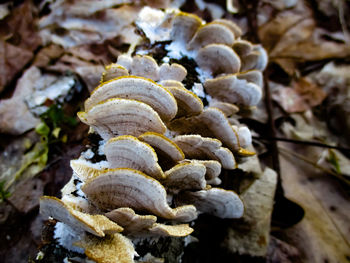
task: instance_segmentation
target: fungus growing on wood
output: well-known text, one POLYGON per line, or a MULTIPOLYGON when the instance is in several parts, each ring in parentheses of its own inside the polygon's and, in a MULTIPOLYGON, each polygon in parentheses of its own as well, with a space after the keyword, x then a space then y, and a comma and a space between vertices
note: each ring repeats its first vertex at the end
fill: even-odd
POLYGON ((214 75, 222 74, 222 73, 226 74, 235 73, 239 71, 241 66, 241 62, 239 56, 229 47, 223 44, 211 44, 206 46, 205 46, 199 50, 197 55, 195 59, 197 63, 201 68, 210 72, 214 75))
POLYGON ((197 217, 197 215, 195 207, 191 205, 179 207, 173 209, 167 204, 166 195, 166 191, 162 185, 156 180, 137 170, 126 168, 118 168, 116 169, 109 169, 100 173, 97 177, 89 179, 82 188, 82 190, 91 202, 101 209, 110 211, 117 208, 124 207, 129 207, 136 210, 147 211, 164 218, 185 221, 191 221, 197 217), (116 198, 119 196, 123 196, 123 198, 116 198))
POLYGON ((163 64, 158 64, 152 55, 155 50, 140 50, 133 44, 127 54, 120 55, 115 63, 106 67, 100 84, 85 102, 85 110, 77 114, 82 122, 90 126, 90 132, 101 135, 99 155, 106 156, 106 161, 94 162, 85 158, 83 153, 79 159, 70 161, 74 177, 80 180, 79 187, 71 180, 63 192, 63 201, 47 199, 41 203, 43 215, 49 215, 72 227, 78 225, 80 230, 103 236, 107 233, 118 232, 98 240, 85 233, 80 244, 88 257, 98 262, 114 262, 125 257, 125 262, 132 262, 135 250, 125 235, 136 243, 135 238, 157 237, 162 236, 183 237, 192 233, 193 229, 185 222, 195 221, 199 213, 208 213, 221 218, 241 218, 244 211, 243 203, 234 191, 213 187, 221 183, 222 168, 234 173, 236 168, 248 170, 244 163, 253 152, 251 134, 248 128, 240 124, 236 117, 240 107, 256 106, 262 96, 263 80, 261 70, 265 68, 267 60, 266 53, 262 47, 241 39, 242 32, 236 24, 229 20, 217 19, 208 24, 197 16, 177 11, 166 12, 156 10, 157 14, 146 18, 147 12, 142 12, 140 19, 157 19, 156 24, 137 22, 139 29, 144 30, 146 43, 156 44, 155 32, 163 31, 159 39, 165 42, 163 64), (82 198, 88 204, 77 206, 82 198), (79 221, 81 217, 87 219, 89 223, 79 221), (71 195, 78 190, 81 196, 71 195), (248 158, 234 158, 242 155, 248 158), (52 211, 56 206, 58 211, 52 211), (102 255, 107 252, 112 255, 102 255))
POLYGON ((213 97, 221 101, 236 104, 247 106, 255 106, 260 100, 262 96, 262 91, 261 87, 252 82, 249 82, 245 79, 240 78, 234 74, 226 75, 220 77, 206 80, 204 84, 205 90, 213 97))
POLYGON ((182 193, 178 196, 178 201, 183 204, 190 203, 196 206, 199 212, 211 214, 220 218, 239 218, 243 216, 244 211, 244 207, 243 203, 239 197, 235 192, 218 188, 212 188, 208 190, 202 190, 195 192, 191 192, 187 191, 182 193))
POLYGON ((86 112, 79 112, 78 115, 81 121, 91 126, 103 139, 109 139, 118 135, 129 135, 138 136, 148 131, 151 131, 163 134, 166 130, 166 127, 160 118, 157 112, 152 109, 149 105, 135 100, 113 98, 93 106, 86 112))
POLYGON ((111 211, 105 214, 109 218, 113 221, 122 225, 124 229, 122 233, 132 237, 138 237, 161 236, 174 236, 179 237, 186 236, 193 232, 193 229, 186 224, 174 225, 168 225, 157 223, 157 217, 152 215, 139 215, 135 213, 133 209, 129 208, 123 207, 111 211))
POLYGON ((207 160, 206 159, 216 160, 220 162, 224 169, 234 169, 236 164, 235 159, 231 151, 226 148, 220 146, 222 145, 219 140, 210 138, 202 137, 199 135, 181 135, 183 136, 178 136, 174 138, 175 143, 182 149, 185 154, 187 158, 207 160))
POLYGON ((147 104, 155 110, 163 120, 169 120, 176 116, 177 109, 177 105, 174 97, 170 92, 160 85, 149 79, 135 76, 123 76, 104 83, 103 83, 95 89, 85 103, 85 111, 90 110, 94 106, 101 102, 105 101, 112 98, 121 98, 138 100, 147 104))
POLYGON ((125 135, 117 137, 108 140, 104 148, 104 152, 107 158, 108 163, 111 168, 129 168, 141 171, 152 177, 159 179, 164 179, 164 174, 161 168, 158 163, 158 159, 156 154, 153 148, 149 145, 145 143, 140 141, 135 137, 128 135, 125 135))
POLYGON ((162 81, 161 84, 165 87, 172 93, 175 98, 177 102, 178 107, 178 111, 176 117, 177 118, 187 116, 191 116, 200 114, 203 110, 203 104, 196 94, 186 89, 182 83, 174 80, 165 80, 167 81, 162 81))
POLYGON ((102 215, 92 215, 76 210, 69 205, 54 197, 44 196, 40 198, 40 213, 45 216, 49 216, 54 218, 62 222, 71 226, 77 231, 86 231, 92 234, 100 237, 104 237, 107 233, 111 234, 112 233, 121 232, 123 228, 110 220, 106 217, 102 215))
POLYGON ((190 189, 197 190, 205 189, 206 185, 205 175, 206 173, 206 169, 205 165, 199 163, 193 162, 187 163, 182 163, 175 166, 169 170, 165 172, 165 179, 161 181, 167 188, 173 191, 177 192, 182 190, 186 190, 190 189))

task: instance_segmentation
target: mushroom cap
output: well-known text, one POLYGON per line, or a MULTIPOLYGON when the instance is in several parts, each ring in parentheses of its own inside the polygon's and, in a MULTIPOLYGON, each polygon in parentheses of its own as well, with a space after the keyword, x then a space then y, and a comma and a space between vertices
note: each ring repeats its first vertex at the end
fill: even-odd
POLYGON ((203 164, 206 168, 206 172, 205 177, 206 180, 210 180, 216 178, 220 175, 221 171, 221 163, 215 160, 191 160, 191 162, 203 164))
POLYGON ((221 142, 216 139, 202 137, 199 135, 182 135, 174 138, 174 140, 179 146, 183 151, 188 158, 201 159, 213 159, 219 161, 225 169, 235 169, 236 164, 235 159, 231 151, 227 148, 221 147, 221 142))
POLYGON ((113 210, 105 214, 109 219, 124 227, 123 228, 123 233, 127 234, 128 235, 137 235, 138 233, 142 235, 143 233, 148 231, 154 224, 157 220, 157 217, 153 215, 140 215, 136 214, 134 210, 128 207, 122 207, 113 210))
POLYGON ((242 32, 239 26, 235 23, 234 22, 227 19, 217 19, 213 21, 210 23, 215 23, 222 24, 229 28, 234 34, 235 38, 239 38, 242 34, 242 32))
POLYGON ((266 68, 268 61, 268 56, 266 50, 260 45, 253 45, 253 49, 252 52, 242 58, 242 71, 252 70, 254 69, 262 71, 266 68))
POLYGON ((157 155, 153 148, 149 144, 139 141, 136 137, 128 135, 118 136, 119 137, 112 138, 107 142, 104 148, 104 152, 109 163, 111 168, 131 168, 145 173, 157 179, 161 179, 164 178, 164 174, 161 168, 158 163, 157 155))
POLYGON ((107 210, 111 210, 122 207, 129 207, 136 210, 147 211, 164 218, 182 221, 191 221, 197 217, 196 210, 192 205, 184 206, 171 209, 167 203, 166 196, 166 192, 163 186, 156 180, 137 170, 126 168, 119 168, 115 169, 110 169, 106 171, 102 171, 99 176, 89 179, 82 188, 82 191, 87 195, 88 199, 98 207, 107 210), (122 196, 124 198, 117 198, 122 196))
POLYGON ((144 56, 137 55, 133 57, 133 59, 130 70, 132 75, 138 76, 154 80, 158 80, 159 79, 158 70, 158 65, 154 58, 146 55, 144 56))
POLYGON ((222 142, 226 146, 230 149, 237 152, 240 148, 238 140, 238 136, 233 129, 230 124, 224 113, 220 110, 216 108, 211 107, 204 109, 200 115, 187 118, 176 119, 169 123, 168 126, 171 130, 178 132, 182 134, 196 133, 202 136, 216 138, 222 142))
POLYGON ((127 235, 136 237, 157 236, 172 236, 179 237, 186 236, 192 233, 193 229, 186 224, 176 225, 168 225, 156 223, 157 217, 152 215, 139 215, 134 212, 131 208, 124 208, 119 208, 106 213, 106 216, 112 220, 122 225, 124 229, 123 233, 127 234, 127 235))
POLYGON ((224 102, 214 99, 212 99, 209 104, 210 107, 218 108, 220 110, 224 113, 226 117, 236 114, 239 110, 239 108, 235 105, 231 103, 228 103, 224 102))
POLYGON ((129 239, 118 233, 108 236, 103 239, 97 238, 93 236, 86 236, 80 241, 73 244, 83 248, 85 253, 87 257, 97 263, 116 263, 114 262, 122 263, 134 263, 134 257, 136 253, 134 247, 132 243, 129 239))
POLYGON ((243 57, 247 55, 252 52, 253 48, 253 46, 251 42, 244 40, 240 39, 235 41, 232 46, 233 50, 241 57, 243 57))
POLYGON ((182 237, 190 235, 194 230, 187 224, 172 225, 168 225, 157 223, 156 222, 150 230, 150 233, 151 231, 152 235, 161 236, 165 236, 182 237))
POLYGON ((168 159, 170 159, 175 163, 180 161, 184 159, 185 157, 184 153, 178 145, 168 138, 161 134, 152 132, 147 132, 139 136, 139 139, 147 143, 153 147, 159 156, 162 155, 166 155, 168 159))
POLYGON ((239 126, 232 125, 232 127, 236 132, 238 134, 239 142, 241 147, 245 148, 252 144, 252 138, 250 130, 245 126, 239 126))
POLYGON ((40 213, 44 216, 49 216, 54 218, 68 225, 74 229, 78 231, 86 231, 92 234, 100 237, 104 237, 106 233, 110 233, 120 232, 124 229, 117 224, 111 221, 106 217, 102 215, 92 215, 78 211, 74 209, 70 206, 66 204, 59 199, 55 197, 45 196, 40 197, 40 213))
POLYGON ((235 37, 234 33, 231 31, 229 27, 222 23, 209 23, 203 26, 202 26, 198 29, 193 37, 186 47, 189 49, 198 49, 204 46, 211 44, 224 44, 230 46, 234 43, 235 37))
POLYGON ((185 88, 182 83, 174 80, 167 80, 161 82, 173 95, 175 98, 177 102, 178 107, 178 111, 176 117, 177 118, 185 116, 191 116, 200 114, 203 110, 203 104, 201 100, 197 95, 190 91, 185 88))
POLYGON ((160 85, 154 82, 153 80, 135 76, 122 76, 101 84, 92 92, 90 97, 85 102, 85 112, 101 102, 111 98, 121 98, 134 99, 145 103, 152 107, 159 115, 164 120, 169 120, 176 116, 177 108, 176 100, 170 92, 160 85))
POLYGON ((183 136, 178 136, 173 139, 180 147, 188 158, 201 159, 213 159, 219 161, 225 169, 235 169, 236 164, 235 159, 231 151, 227 148, 221 147, 221 143, 219 140, 210 138, 205 138, 198 135, 181 135, 183 136))
POLYGON ((212 188, 208 190, 202 190, 195 192, 191 192, 187 191, 178 196, 181 203, 190 203, 195 205, 198 211, 211 214, 220 218, 239 218, 243 216, 244 211, 244 207, 243 203, 239 197, 235 192, 229 190, 225 190, 220 188, 212 188))
POLYGON ((128 72, 131 68, 132 63, 133 61, 132 57, 126 54, 121 54, 123 55, 119 55, 117 59, 117 64, 121 65, 122 66, 128 70, 128 72))
POLYGON ((175 63, 173 63, 170 65, 167 63, 163 63, 159 68, 159 79, 160 81, 167 80, 173 80, 178 81, 180 82, 184 80, 187 74, 187 72, 186 68, 179 64, 175 63))
POLYGON ((205 189, 206 185, 205 175, 206 173, 206 169, 205 165, 199 163, 193 162, 188 163, 182 163, 177 165, 173 167, 169 170, 165 172, 166 179, 162 180, 163 185, 175 191, 175 192, 188 189, 198 190, 205 189))
POLYGON ((96 132, 104 139, 109 139, 118 135, 128 135, 138 136, 148 131, 151 131, 159 133, 165 133, 166 127, 155 110, 153 110, 149 105, 135 100, 123 99, 118 99, 114 98, 100 103, 92 107, 86 112, 79 112, 78 115, 81 121, 93 127, 96 132))
POLYGON ((200 68, 210 71, 211 73, 215 75, 223 73, 228 74, 235 73, 239 71, 241 66, 241 62, 239 57, 232 48, 227 46, 223 44, 211 44, 204 47, 199 50, 195 59, 200 68))
POLYGON ((237 150, 239 147, 238 137, 234 130, 232 128, 228 121, 223 112, 216 108, 208 107, 210 108, 205 109, 201 115, 200 116, 200 120, 203 121, 216 138, 218 138, 223 144, 228 146, 231 150, 237 150))
POLYGON ((209 180, 207 180, 207 184, 210 185, 219 185, 223 182, 222 181, 220 178, 216 177, 217 178, 213 178, 209 180))
POLYGON ((97 164, 93 164, 89 162, 82 159, 76 159, 70 161, 70 165, 74 173, 80 180, 85 181, 91 178, 93 178, 99 175, 101 171, 108 168, 108 167, 97 166, 99 165, 97 164))
POLYGON ((204 84, 204 87, 207 93, 213 97, 221 101, 231 103, 235 103, 246 106, 253 106, 257 105, 260 100, 262 96, 262 89, 257 85, 255 83, 249 82, 244 78, 240 79, 237 75, 233 74, 229 74, 213 79, 207 79, 204 84))
POLYGON ((176 41, 180 41, 185 43, 189 42, 199 27, 202 23, 202 21, 198 16, 191 14, 183 12, 179 12, 174 18, 173 20, 172 29, 170 35, 171 40, 176 41))
POLYGON ((259 87, 263 87, 263 76, 261 71, 257 70, 251 70, 243 73, 237 74, 237 78, 240 79, 244 79, 248 82, 254 83, 255 84, 259 86, 259 87))
POLYGON ((111 64, 105 67, 105 71, 102 74, 101 83, 106 82, 115 78, 123 76, 128 76, 129 74, 127 69, 121 65, 114 63, 111 64))

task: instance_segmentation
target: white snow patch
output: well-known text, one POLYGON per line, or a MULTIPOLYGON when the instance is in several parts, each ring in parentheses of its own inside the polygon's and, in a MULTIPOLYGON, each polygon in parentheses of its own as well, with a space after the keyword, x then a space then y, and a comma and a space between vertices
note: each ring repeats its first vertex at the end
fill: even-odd
POLYGON ((102 140, 100 141, 99 142, 98 154, 100 155, 105 155, 104 150, 105 145, 107 141, 105 140, 102 140))
POLYGON ((90 159, 94 157, 94 155, 95 155, 91 149, 89 149, 84 152, 82 152, 82 156, 86 159, 90 159))
POLYGON ((137 26, 142 29, 148 39, 150 40, 151 44, 155 43, 157 41, 165 41, 170 39, 170 35, 171 27, 165 25, 169 14, 160 10, 155 9, 148 7, 144 7, 140 12, 138 17, 136 21, 137 26))
POLYGON ((191 91, 197 95, 198 97, 203 98, 207 95, 205 94, 203 86, 201 83, 194 83, 193 87, 192 87, 191 91))
POLYGON ((73 251, 79 253, 84 253, 84 249, 81 248, 73 245, 73 244, 81 239, 80 237, 85 234, 82 232, 77 232, 67 225, 61 222, 57 222, 55 226, 54 237, 54 238, 58 240, 59 245, 71 251, 73 251))
POLYGON ((195 69, 198 74, 198 77, 201 82, 202 83, 203 83, 208 79, 212 79, 213 77, 212 73, 206 70, 204 70, 198 67, 195 68, 195 69))
POLYGON ((187 56, 187 57, 192 58, 196 57, 197 53, 197 51, 195 50, 191 50, 191 51, 186 49, 186 43, 184 43, 180 41, 173 41, 173 42, 165 46, 165 48, 168 52, 167 56, 171 58, 180 59, 187 56))

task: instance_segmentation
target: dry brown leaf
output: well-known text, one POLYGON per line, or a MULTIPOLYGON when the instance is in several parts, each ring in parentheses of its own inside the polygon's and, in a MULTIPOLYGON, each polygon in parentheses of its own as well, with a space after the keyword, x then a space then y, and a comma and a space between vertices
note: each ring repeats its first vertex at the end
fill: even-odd
POLYGON ((292 75, 295 71, 296 63, 307 61, 323 60, 324 59, 345 57, 350 54, 350 45, 328 40, 324 37, 332 33, 317 28, 310 8, 302 1, 298 1, 297 5, 291 9, 286 9, 279 12, 273 17, 266 22, 259 27, 258 33, 263 45, 268 51, 270 57, 270 61, 275 62, 281 66, 288 74, 292 75))
POLYGON ((272 98, 278 103, 279 103, 284 110, 289 113, 302 112, 309 110, 314 107, 322 103, 326 96, 326 93, 315 84, 309 80, 305 78, 300 78, 292 82, 291 87, 286 87, 280 84, 271 83, 272 91, 272 98))
POLYGON ((0 132, 14 134, 18 135, 23 133, 35 127, 39 123, 39 119, 35 118, 28 108, 25 102, 25 98, 31 94, 34 90, 36 81, 40 78, 41 74, 39 70, 35 67, 31 67, 22 76, 17 83, 15 91, 12 97, 8 99, 1 100, 0 105, 0 132))
POLYGON ((13 78, 27 64, 33 56, 32 52, 22 48, 10 44, 0 40, 0 93, 4 89, 6 85, 10 83, 13 78))
POLYGON ((305 209, 305 217, 301 222, 285 231, 287 238, 287 242, 299 250, 304 262, 348 262, 350 257, 350 231, 347 224, 350 220, 350 207, 349 198, 342 187, 341 183, 330 176, 292 155, 291 153, 297 153, 301 155, 317 162, 316 156, 323 150, 315 147, 297 146, 285 143, 278 143, 282 153, 280 156, 282 181, 286 197, 299 203, 305 209))
POLYGON ((299 95, 303 100, 308 107, 309 108, 316 106, 322 103, 326 96, 326 93, 315 84, 313 83, 309 80, 305 78, 300 78, 296 81, 292 83, 292 85, 294 89, 299 95))
POLYGON ((303 98, 292 88, 288 87, 285 87, 281 85, 278 85, 278 88, 273 91, 272 95, 272 99, 276 101, 286 112, 293 113, 298 112, 302 112, 308 109, 308 105, 304 102, 303 98))
POLYGON ((104 67, 100 64, 94 64, 81 59, 77 57, 65 54, 52 66, 47 67, 52 70, 56 70, 61 72, 70 71, 77 73, 83 80, 87 86, 89 91, 91 91, 99 85, 102 73, 104 72, 104 67))
MULTIPOLYGON (((106 39, 110 39, 120 35, 124 27, 129 29, 129 25, 135 20, 140 8, 134 5, 123 5, 117 8, 111 8, 100 1, 93 1, 96 3, 102 3, 101 5, 91 6, 81 3, 81 1, 57 1, 51 5, 52 12, 47 16, 41 18, 38 24, 40 28, 40 35, 45 43, 53 42, 53 43, 61 45, 67 48, 84 44, 103 43, 106 39), (81 9, 81 5, 85 5, 85 8, 81 9), (89 10, 84 13, 82 10, 89 10)), ((129 30, 128 35, 136 35, 133 31, 129 30)))
POLYGON ((12 10, 11 16, 6 19, 6 23, 8 27, 9 32, 12 34, 10 39, 11 43, 17 46, 27 50, 33 51, 41 44, 41 40, 37 32, 36 25, 36 21, 37 11, 35 6, 32 1, 27 0, 22 4, 12 10))
POLYGON ((54 60, 60 57, 63 53, 63 48, 57 45, 53 44, 50 45, 42 49, 37 53, 33 62, 33 65, 39 67, 44 67, 48 65, 54 60))
POLYGON ((34 6, 31 1, 26 1, 14 9, 10 15, 9 15, 2 21, 0 33, 0 93, 21 70, 30 60, 33 56, 33 51, 38 47, 41 42, 35 28, 35 20, 34 15, 36 11, 34 6))

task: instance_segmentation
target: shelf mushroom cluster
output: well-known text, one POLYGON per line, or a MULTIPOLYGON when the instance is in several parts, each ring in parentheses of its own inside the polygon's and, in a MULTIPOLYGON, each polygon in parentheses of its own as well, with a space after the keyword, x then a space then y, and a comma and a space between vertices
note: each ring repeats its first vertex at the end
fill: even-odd
POLYGON ((150 55, 121 55, 115 64, 107 66, 100 84, 85 102, 85 110, 78 113, 80 120, 90 126, 92 131, 102 136, 101 151, 106 156, 106 160, 95 164, 82 155, 79 159, 70 161, 73 172, 72 178, 62 190, 62 199, 46 196, 41 198, 40 207, 41 213, 54 218, 71 227, 82 238, 73 245, 84 247, 86 256, 98 262, 112 262, 120 256, 123 249, 123 262, 132 262, 135 252, 129 238, 140 237, 170 236, 181 237, 189 235, 193 230, 188 223, 196 219, 200 213, 208 213, 221 218, 238 218, 243 215, 244 207, 238 195, 233 191, 215 187, 221 183, 220 174, 222 169, 234 170, 237 166, 235 155, 248 156, 255 154, 245 148, 251 143, 249 128, 232 125, 227 117, 237 110, 233 103, 247 106, 256 105, 261 97, 261 71, 266 63, 265 53, 260 47, 239 39, 240 29, 233 23, 227 20, 219 20, 206 24, 196 16, 179 12, 173 16, 170 34, 172 42, 185 41, 187 50, 196 50, 195 60, 199 67, 216 78, 207 79, 202 83, 207 93, 215 99, 208 107, 204 107, 200 98, 194 93, 186 89, 182 82, 187 77, 187 70, 181 65, 176 63, 159 65, 150 55), (118 246, 117 252, 107 256, 102 251, 118 246))

